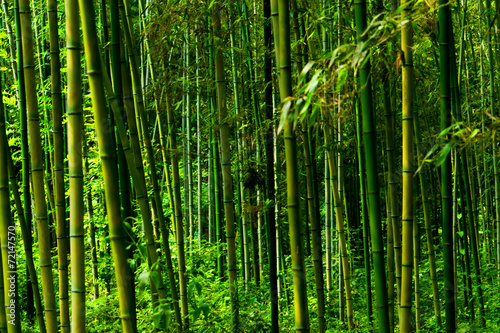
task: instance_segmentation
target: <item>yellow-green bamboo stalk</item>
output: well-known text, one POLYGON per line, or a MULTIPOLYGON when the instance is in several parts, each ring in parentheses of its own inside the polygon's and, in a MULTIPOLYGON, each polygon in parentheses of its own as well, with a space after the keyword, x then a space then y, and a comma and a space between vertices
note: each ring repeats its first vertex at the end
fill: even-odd
POLYGON ((66 333, 70 331, 70 326, 68 284, 68 241, 66 223, 65 185, 64 182, 64 145, 62 121, 62 109, 60 63, 59 50, 58 20, 57 13, 57 0, 47 0, 50 47, 50 54, 52 117, 53 124, 52 129, 53 135, 52 135, 54 151, 53 154, 53 183, 55 210, 56 230, 58 254, 59 286, 59 300, 61 324, 61 332, 66 333))
MULTIPOLYGON (((134 51, 135 47, 134 41, 131 34, 131 27, 125 24, 124 31, 126 42, 129 47, 129 62, 132 75, 132 89, 134 93, 134 99, 136 108, 136 112, 139 116, 140 124, 137 124, 142 130, 143 143, 147 153, 147 156, 151 171, 150 175, 151 187, 153 188, 154 200, 153 209, 158 216, 160 227, 163 232, 163 244, 165 252, 171 294, 174 305, 175 316, 178 323, 178 329, 182 330, 182 324, 181 311, 179 308, 171 257, 165 220, 156 172, 156 167, 147 120, 147 116, 145 111, 138 67, 137 64, 137 58, 134 51)), ((148 238, 148 244, 153 245, 152 231, 146 222, 151 220, 150 211, 147 210, 147 203, 146 198, 147 192, 138 139, 135 135, 131 135, 133 148, 136 157, 135 162, 137 175, 134 177, 139 177, 140 187, 140 191, 136 190, 141 198, 140 203, 142 215, 145 216, 146 237, 148 238)), ((160 298, 165 298, 165 293, 161 276, 161 271, 158 269, 160 284, 158 288, 160 298)), ((152 265, 159 259, 156 251, 150 251, 151 255, 152 265)), ((128 2, 124 1, 121 7, 122 17, 125 17, 125 9, 129 7, 128 2)), ((185 319, 187 324, 187 302, 182 314, 185 319)), ((128 118, 133 120, 131 109, 126 108, 128 118)), ((126 138, 122 138, 122 143, 125 148, 128 144, 126 138)), ((135 124, 131 123, 131 134, 135 124)), ((126 136, 125 131, 119 135, 126 136)), ((131 171, 133 178, 135 173, 131 171)))
POLYGON ((85 256, 84 233, 84 213, 83 157, 82 143, 84 139, 82 135, 83 124, 82 105, 80 57, 80 36, 78 6, 78 0, 66 0, 66 28, 67 50, 67 76, 68 80, 67 97, 68 135, 68 156, 70 200, 70 239, 71 261, 72 301, 72 331, 81 332, 85 331, 85 256))
POLYGON ((47 328, 48 332, 57 332, 58 328, 57 312, 57 307, 55 299, 54 282, 52 271, 52 267, 50 241, 50 234, 48 224, 48 220, 47 203, 45 199, 44 182, 43 152, 41 142, 36 81, 33 42, 33 35, 31 25, 31 12, 29 0, 20 0, 19 3, 21 24, 24 71, 28 119, 29 141, 31 149, 31 164, 33 191, 34 195, 35 219, 37 223, 41 276, 47 328))
POLYGON ((414 154, 413 131, 414 83, 412 47, 412 38, 411 11, 412 7, 410 1, 403 0, 402 5, 403 5, 402 20, 409 20, 402 28, 401 34, 402 64, 402 99, 403 157, 402 165, 403 171, 403 193, 402 216, 402 276, 400 302, 400 332, 411 332, 411 317, 412 295, 413 243, 414 198, 414 154))
POLYGON ((19 188, 12 158, 12 153, 8 155, 8 168, 10 183, 16 209, 18 214, 19 224, 24 244, 25 259, 29 276, 31 280, 31 285, 33 292, 37 320, 40 332, 45 333, 46 332, 45 323, 43 319, 43 310, 35 267, 33 257, 32 248, 30 247, 28 235, 32 232, 28 228, 26 223, 23 205, 21 199, 19 192, 19 188))
MULTIPOLYGON (((287 201, 290 236, 290 243, 292 254, 293 282, 294 283, 295 329, 298 332, 308 332, 310 328, 307 296, 303 241, 301 232, 300 209, 300 195, 299 190, 296 136, 294 130, 294 119, 290 119, 289 115, 285 115, 284 134, 286 158, 287 182, 287 201)), ((290 101, 286 101, 292 94, 291 60, 290 51, 290 43, 289 0, 278 0, 279 18, 279 26, 280 34, 279 38, 280 88, 280 94, 282 103, 286 103, 285 108, 291 108, 290 101)))
MULTIPOLYGON (((4 310, 2 314, 1 313, 3 324, 7 324, 5 332, 12 333, 21 333, 19 301, 18 296, 18 283, 16 253, 16 229, 11 217, 8 163, 10 154, 6 132, 6 123, 4 115, 3 94, 0 99, 0 234, 1 256, 1 275, 3 287, 1 298, 3 302, 2 306, 4 310)), ((0 79, 0 92, 3 92, 2 83, 0 79)))
POLYGON ((137 331, 134 320, 134 303, 129 294, 131 273, 127 258, 126 242, 127 236, 121 216, 119 199, 116 195, 119 191, 113 147, 109 130, 103 82, 103 69, 98 48, 94 9, 92 1, 88 0, 79 0, 80 13, 82 21, 84 44, 86 52, 86 58, 93 109, 103 176, 110 235, 119 299, 119 306, 122 331, 126 333, 133 333, 137 331))
POLYGON ((239 323, 238 295, 237 282, 237 266, 235 240, 236 240, 235 229, 235 218, 233 194, 233 184, 231 168, 231 155, 229 141, 229 125, 227 121, 226 86, 224 71, 223 57, 221 36, 221 23, 219 2, 215 2, 212 8, 212 15, 216 54, 215 61, 215 67, 217 86, 217 103, 219 114, 219 121, 222 173, 224 193, 224 208, 226 223, 226 239, 227 245, 229 285, 230 289, 231 315, 231 328, 232 332, 240 332, 239 323))
MULTIPOLYGON (((346 238, 344 224, 344 217, 343 207, 338 189, 338 182, 336 156, 332 150, 327 150, 328 158, 328 166, 332 180, 333 201, 335 209, 336 225, 339 241, 340 252, 344 286, 345 292, 345 297, 347 308, 347 312, 348 326, 349 330, 354 330, 353 309, 352 291, 351 284, 351 273, 349 261, 349 257, 347 251, 346 238)), ((325 129, 325 137, 329 143, 332 137, 329 129, 325 129)))

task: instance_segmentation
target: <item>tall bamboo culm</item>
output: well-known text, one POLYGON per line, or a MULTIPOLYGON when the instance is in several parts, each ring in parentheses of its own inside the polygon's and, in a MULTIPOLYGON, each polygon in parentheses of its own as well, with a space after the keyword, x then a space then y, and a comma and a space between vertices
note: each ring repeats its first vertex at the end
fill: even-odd
MULTIPOLYGON (((388 305, 388 301, 386 284, 382 233, 378 183, 377 176, 377 159, 375 127, 372 99, 372 94, 370 74, 370 61, 366 60, 360 69, 359 74, 360 78, 362 117, 363 140, 365 145, 365 158, 367 178, 367 186, 370 228, 372 247, 374 271, 375 285, 375 292, 378 311, 379 327, 379 332, 389 332, 388 305)), ((363 41, 367 38, 364 34, 366 27, 366 0, 355 1, 355 11, 357 38, 359 43, 363 41)))
MULTIPOLYGON (((24 219, 27 232, 23 238, 25 241, 25 251, 32 259, 32 237, 31 233, 32 225, 31 202, 29 178, 30 169, 29 162, 29 155, 28 138, 25 82, 23 68, 23 58, 19 4, 19 0, 14 0, 15 29, 16 37, 17 74, 18 84, 19 113, 21 140, 22 179, 23 197, 24 219)), ((30 321, 34 310, 36 313, 37 321, 42 333, 45 331, 45 323, 43 319, 43 314, 38 285, 33 279, 37 280, 28 266, 27 279, 27 316, 30 321), (33 309, 33 304, 41 305, 33 309), (34 288, 38 291, 38 295, 35 294, 34 288)))
POLYGON ((216 2, 212 8, 212 15, 216 57, 215 58, 215 70, 217 86, 217 103, 219 114, 219 121, 221 156, 222 172, 224 195, 224 208, 226 224, 226 239, 227 245, 228 267, 231 309, 231 321, 232 332, 239 332, 239 317, 238 300, 237 277, 236 249, 235 242, 236 238, 235 231, 235 221, 233 193, 233 183, 231 169, 231 163, 229 139, 229 125, 226 120, 227 116, 226 93, 226 82, 224 72, 222 45, 221 23, 219 2, 216 2))
POLYGON ((70 326, 68 284, 68 240, 66 224, 66 210, 64 174, 64 144, 62 120, 62 105, 60 64, 57 7, 58 7, 57 0, 47 0, 48 12, 50 51, 51 89, 53 132, 53 145, 54 149, 53 156, 53 181, 56 227, 58 258, 59 282, 59 299, 61 327, 61 332, 66 333, 70 332, 70 326))
POLYGON ((103 175, 106 202, 113 259, 119 299, 119 309, 123 333, 135 333, 137 330, 133 319, 135 310, 134 303, 128 292, 131 287, 131 273, 127 258, 126 242, 127 236, 121 216, 119 199, 116 195, 119 191, 115 161, 115 154, 109 129, 103 82, 103 70, 99 52, 93 3, 89 0, 79 0, 79 6, 83 30, 84 47, 86 51, 86 60, 95 123, 98 140, 99 153, 103 175))
MULTIPOLYGON (((444 272, 445 304, 446 319, 445 328, 446 332, 454 332, 456 327, 455 322, 455 306, 454 295, 455 289, 453 259, 453 231, 452 208, 452 194, 451 189, 452 181, 451 154, 449 154, 441 166, 441 186, 442 208, 442 225, 444 272)), ((440 129, 443 130, 447 128, 451 125, 451 100, 450 77, 450 45, 451 35, 449 19, 451 17, 449 14, 450 9, 447 0, 439 0, 439 19, 440 67, 440 90, 441 94, 440 109, 440 129)), ((447 137, 442 140, 445 144, 447 137)))
POLYGON ((4 306, 4 317, 7 330, 8 333, 20 333, 21 331, 18 291, 17 265, 15 260, 12 260, 12 252, 15 252, 16 236, 15 225, 12 220, 10 205, 9 176, 8 166, 10 151, 6 131, 6 121, 4 115, 3 92, 1 78, 0 81, 0 92, 2 95, 0 101, 0 234, 1 256, 1 263, 3 290, 1 297, 5 303, 0 306, 4 306), (14 285, 14 292, 12 292, 12 285, 14 285))
POLYGON ((403 62, 402 75, 402 101, 403 159, 402 163, 403 179, 402 229, 402 271, 400 313, 400 332, 411 332, 412 328, 411 323, 412 294, 413 248, 414 199, 414 158, 413 125, 414 89, 413 58, 412 54, 413 50, 413 34, 411 22, 411 1, 402 1, 403 8, 402 15, 402 20, 409 20, 402 28, 401 35, 401 45, 403 62))
POLYGON ((68 155, 70 198, 70 239, 71 261, 72 301, 72 328, 74 332, 85 332, 85 255, 84 232, 84 209, 83 158, 83 151, 82 147, 83 139, 82 131, 83 125, 80 59, 80 30, 77 0, 66 0, 66 29, 67 51, 67 75, 68 79, 67 98, 68 136, 68 155))
POLYGON ((27 102, 29 141, 31 149, 31 169, 35 209, 35 218, 37 225, 40 260, 40 267, 42 279, 42 286, 46 321, 46 325, 48 332, 58 332, 57 308, 54 289, 54 281, 52 271, 52 267, 50 241, 50 234, 48 224, 48 218, 47 203, 45 199, 43 153, 41 142, 40 124, 38 108, 37 87, 35 75, 35 64, 34 57, 33 36, 31 24, 31 12, 29 0, 19 0, 20 24, 21 22, 24 73, 27 102))
MULTIPOLYGON (((286 156, 287 192, 287 202, 290 236, 290 243, 292 254, 293 282, 294 286, 295 328, 296 332, 308 332, 310 328, 307 297, 303 242, 301 232, 299 181, 298 173, 297 152, 296 136, 294 131, 293 120, 286 115, 282 115, 286 117, 284 127, 285 152, 286 156)), ((291 108, 290 102, 285 100, 293 95, 292 90, 290 39, 290 25, 289 0, 278 0, 279 20, 279 35, 280 93, 281 100, 284 104, 283 109, 287 108, 291 108)))

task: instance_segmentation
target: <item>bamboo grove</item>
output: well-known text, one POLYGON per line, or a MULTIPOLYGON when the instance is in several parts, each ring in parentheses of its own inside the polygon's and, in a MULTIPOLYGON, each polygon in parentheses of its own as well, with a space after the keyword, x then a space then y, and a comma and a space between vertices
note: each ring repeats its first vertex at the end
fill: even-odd
POLYGON ((334 332, 345 331, 413 332, 496 331, 500 324, 500 179, 498 170, 497 113, 500 1, 482 0, 302 1, 64 0, 2 0, 0 23, 0 247, 0 332, 334 332))

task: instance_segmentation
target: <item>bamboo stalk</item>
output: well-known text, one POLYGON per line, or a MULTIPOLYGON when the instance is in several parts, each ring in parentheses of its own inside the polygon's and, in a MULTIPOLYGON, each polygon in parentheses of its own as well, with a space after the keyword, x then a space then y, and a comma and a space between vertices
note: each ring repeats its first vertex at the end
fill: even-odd
POLYGON ((35 73, 35 69, 33 41, 33 35, 31 25, 31 12, 30 5, 28 0, 20 0, 19 4, 20 22, 22 34, 23 64, 27 102, 29 139, 31 150, 31 168, 35 208, 35 218, 37 225, 43 296, 45 309, 47 330, 55 333, 58 329, 58 322, 56 313, 57 307, 55 299, 54 282, 52 271, 50 236, 48 221, 47 203, 45 199, 44 182, 43 152, 42 150, 38 108, 38 103, 35 73))

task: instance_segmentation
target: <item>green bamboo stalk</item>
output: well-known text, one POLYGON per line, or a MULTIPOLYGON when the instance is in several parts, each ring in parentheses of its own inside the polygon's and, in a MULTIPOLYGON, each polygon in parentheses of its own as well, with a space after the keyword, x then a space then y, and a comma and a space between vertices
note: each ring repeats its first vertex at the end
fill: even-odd
MULTIPOLYGON (((14 15, 15 21, 16 43, 17 70, 18 86, 19 112, 21 139, 22 182, 23 194, 24 216, 25 225, 27 230, 25 241, 25 247, 28 253, 32 254, 32 238, 31 231, 32 227, 31 202, 29 178, 30 167, 29 164, 29 153, 28 140, 25 83, 23 69, 23 52, 21 36, 21 28, 19 8, 19 0, 14 0, 14 15)), ((34 290, 32 286, 31 275, 28 267, 27 269, 27 314, 28 320, 34 318, 35 310, 41 332, 45 331, 45 323, 43 320, 43 313, 41 308, 33 309, 34 290)), ((38 283, 36 287, 38 290, 38 283)))
POLYGON ((416 214, 414 214, 413 229, 413 259, 415 282, 415 309, 416 309, 415 313, 416 331, 417 333, 421 331, 422 324, 421 317, 421 304, 420 297, 421 299, 420 284, 419 262, 420 260, 420 235, 419 230, 420 230, 416 214))
MULTIPOLYGON (((284 114, 285 119, 284 132, 286 158, 287 180, 287 201, 290 236, 290 244, 292 251, 292 262, 294 286, 295 328, 296 332, 308 332, 310 328, 307 300, 306 280, 303 243, 301 232, 300 209, 299 205, 300 199, 298 184, 298 170, 296 138, 293 127, 293 119, 290 119, 288 115, 284 114)), ((279 18, 279 42, 280 86, 280 94, 282 103, 286 103, 282 108, 291 108, 290 102, 286 102, 286 99, 292 95, 291 61, 290 52, 290 37, 289 4, 289 0, 278 0, 279 18)))
MULTIPOLYGON (((383 244, 381 226, 381 217, 377 173, 376 140, 370 76, 370 61, 366 60, 360 69, 361 104, 362 110, 363 137, 365 145, 365 155, 367 178, 367 187, 369 210, 370 229, 372 245, 373 261, 375 273, 375 286, 379 323, 379 332, 389 332, 388 311, 388 304, 385 274, 385 269, 383 253, 383 244)), ((355 7, 356 28, 358 43, 367 39, 364 34, 366 27, 366 0, 355 0, 355 7)))
MULTIPOLYGON (((53 145, 54 149, 53 156, 53 179, 54 199, 56 212, 55 213, 58 254, 59 286, 59 295, 61 326, 61 331, 64 333, 70 331, 69 301, 68 290, 68 237, 66 227, 66 214, 65 195, 64 172, 64 143, 62 121, 62 109, 60 63, 59 50, 58 20, 57 13, 57 0, 47 0, 51 62, 50 66, 51 74, 52 116, 53 125, 52 130, 53 145)), ((72 206, 70 213, 74 211, 72 206)), ((78 55, 78 66, 80 65, 78 55)), ((84 268, 82 259, 82 268, 84 268)))
POLYGON ((84 169, 84 181, 87 186, 85 197, 86 197, 86 201, 88 218, 90 227, 90 240, 92 263, 92 280, 94 296, 95 299, 99 298, 100 295, 99 290, 99 284, 98 261, 97 256, 96 233, 96 227, 94 221, 94 213, 92 199, 92 185, 90 175, 90 169, 88 152, 88 148, 85 136, 85 125, 82 129, 83 133, 83 147, 84 169))
MULTIPOLYGON (((433 223, 430 210, 429 197, 427 183, 427 177, 425 177, 425 170, 418 172, 419 178, 422 201, 424 219, 424 225, 427 241, 427 249, 429 264, 429 270, 432 286, 434 312, 438 326, 442 326, 441 317, 441 308, 439 296, 439 291, 437 279, 436 265, 435 252, 432 234, 432 223, 433 223)), ((414 124, 415 142, 417 149, 418 162, 421 166, 423 157, 422 149, 420 123, 419 117, 417 115, 414 119, 414 124)))
MULTIPOLYGON (((463 195, 461 201, 462 205, 466 202, 468 224, 470 237, 472 255, 473 259, 476 282, 476 287, 479 300, 480 320, 480 324, 483 328, 486 324, 485 319, 483 292, 481 284, 480 265, 477 242, 477 237, 475 223, 474 219, 475 211, 473 208, 468 161, 467 155, 465 150, 461 150, 459 155, 462 178, 461 184, 463 184, 461 194, 463 195), (465 200, 463 200, 463 196, 465 196, 465 200)), ((454 115, 459 122, 462 122, 462 113, 461 106, 460 89, 457 75, 456 60, 454 44, 452 42, 451 51, 451 88, 453 91, 454 100, 452 102, 452 107, 454 115)), ((453 31, 452 27, 449 31, 453 31)))
MULTIPOLYGON (((237 147, 238 189, 239 210, 237 215, 239 216, 241 251, 241 261, 244 267, 242 271, 246 290, 248 288, 250 264, 248 256, 248 250, 246 232, 246 213, 244 213, 244 184, 242 167, 243 165, 243 148, 244 142, 242 138, 244 135, 244 129, 236 133, 237 139, 237 147)), ((234 15, 231 15, 229 22, 230 46, 231 44, 231 60, 234 106, 236 115, 240 115, 240 101, 237 80, 237 73, 235 57, 235 36, 233 27, 234 15)), ((242 125, 242 121, 238 121, 236 126, 240 129, 242 125)), ((234 11, 230 11, 231 14, 234 11)))
MULTIPOLYGON (((493 163, 494 180, 495 206, 495 215, 497 234, 497 275, 497 282, 500 286, 500 176, 498 171, 496 150, 495 149, 497 140, 496 137, 496 131, 493 135, 492 155, 493 163)), ((491 17, 490 19, 491 4, 490 0, 486 0, 486 25, 489 29, 487 36, 489 67, 490 97, 490 111, 492 116, 495 116, 495 105, 494 101, 495 95, 494 83, 495 79, 494 72, 494 66, 492 52, 492 41, 491 36, 493 33, 491 30, 491 17)))
POLYGON ((403 64, 402 73, 402 116, 403 138, 403 158, 402 162, 403 174, 403 193, 402 216, 402 269, 400 319, 400 332, 412 332, 411 321, 413 262, 413 252, 414 194, 414 146, 413 123, 414 93, 413 46, 412 16, 411 18, 412 5, 410 1, 403 1, 402 20, 408 20, 408 23, 402 26, 401 35, 401 44, 403 64))
MULTIPOLYGON (((454 332, 456 328, 455 321, 455 309, 454 294, 455 290, 453 262, 453 241, 451 178, 451 155, 448 155, 441 167, 441 182, 443 237, 444 282, 445 294, 445 305, 446 319, 445 330, 448 332, 454 332)), ((441 112, 440 129, 443 130, 449 127, 451 123, 450 58, 450 51, 451 35, 449 17, 450 8, 446 0, 439 0, 439 32, 440 54, 440 72, 441 112)), ((443 144, 449 138, 442 139, 443 144)))
POLYGON ((233 186, 231 168, 231 162, 229 142, 229 126, 226 120, 227 116, 226 95, 226 82, 224 72, 223 56, 222 51, 220 10, 219 3, 216 1, 212 8, 212 16, 216 51, 215 66, 217 86, 217 102, 219 114, 219 122, 221 149, 222 172, 224 192, 224 207, 226 222, 226 234, 228 262, 228 270, 230 290, 231 314, 231 322, 232 332, 240 332, 239 323, 238 294, 237 285, 237 264, 236 260, 234 211, 233 200, 233 186))
MULTIPOLYGON (((389 197, 389 193, 387 193, 385 197, 386 201, 387 227, 387 267, 388 289, 388 302, 389 316, 390 332, 393 333, 394 331, 394 306, 395 292, 394 288, 395 276, 394 272, 395 268, 395 262, 394 258, 395 254, 394 247, 394 237, 392 215, 391 205, 389 197)), ((388 181, 387 188, 390 188, 390 185, 388 181)))
POLYGON ((108 126, 106 102, 102 77, 104 75, 98 48, 94 9, 92 1, 86 0, 79 0, 79 6, 82 23, 85 50, 87 50, 86 59, 94 116, 96 127, 101 165, 103 172, 103 176, 110 236, 118 291, 120 316, 123 332, 130 333, 136 332, 134 303, 129 294, 130 284, 134 282, 129 280, 131 276, 130 268, 128 263, 125 239, 127 238, 123 222, 121 219, 120 204, 116 196, 119 190, 112 142, 108 126))
POLYGON ((14 165, 12 159, 12 154, 8 154, 8 168, 11 188, 13 193, 15 206, 18 214, 20 228, 25 252, 27 269, 30 279, 31 286, 33 291, 34 301, 36 308, 36 314, 39 327, 41 333, 46 333, 45 324, 43 317, 43 310, 37 278, 36 272, 33 259, 33 255, 31 245, 28 241, 28 236, 30 235, 30 231, 27 227, 24 217, 25 215, 23 206, 19 192, 19 188, 17 182, 17 178, 14 169, 14 165))
MULTIPOLYGON (((4 115, 3 97, 0 101, 0 233, 1 255, 1 263, 3 291, 2 297, 4 308, 3 319, 5 319, 6 328, 6 332, 11 333, 21 333, 21 328, 18 293, 18 281, 16 255, 16 236, 15 225, 12 220, 10 205, 9 176, 8 168, 10 151, 6 131, 6 121, 4 115)), ((3 95, 2 83, 0 78, 0 91, 3 95)))
MULTIPOLYGON (((5 26, 9 41, 10 60, 12 73, 14 81, 18 81, 17 67, 16 62, 16 55, 15 50, 16 46, 14 38, 14 34, 12 30, 11 24, 10 24, 8 15, 10 11, 9 10, 7 2, 4 0, 2 0, 3 17, 5 22, 5 26)), ((7 122, 9 117, 5 116, 7 122)))
MULTIPOLYGON (((367 301, 367 313, 369 322, 373 323, 373 318, 371 282, 371 275, 369 247, 369 223, 368 219, 366 197, 365 192, 366 192, 364 160, 362 136, 362 120, 361 115, 359 112, 359 100, 358 100, 355 107, 356 113, 356 126, 357 146, 358 164, 361 202, 363 230, 363 249, 365 273, 365 290, 367 301)), ((394 254, 393 250, 390 254, 388 251, 388 264, 391 268, 395 264, 392 259, 392 266, 389 262, 389 257, 394 254)), ((388 222, 388 235, 393 233, 391 229, 392 224, 388 222)), ((390 283, 391 279, 389 275, 389 287, 391 287, 390 283)), ((392 291, 394 288, 394 282, 392 282, 392 291)), ((392 216, 388 214, 388 220, 392 216)), ((391 205, 385 205, 389 208, 391 205)), ((389 274, 390 276, 390 269, 389 270, 389 274)))
MULTIPOLYGON (((176 229, 176 238, 177 250, 179 254, 178 262, 180 295, 181 303, 181 312, 183 317, 188 316, 187 295, 187 282, 185 261, 184 248, 184 238, 182 209, 180 187, 179 164, 177 153, 171 154, 171 161, 173 177, 172 182, 174 193, 175 219, 176 229)), ((174 114, 168 94, 166 95, 167 104, 167 110, 170 144, 170 148, 173 153, 177 151, 176 132, 174 114)))
MULTIPOLYGON (((339 239, 338 242, 338 246, 334 246, 334 248, 338 247, 339 251, 339 259, 340 257, 339 268, 341 270, 339 278, 340 282, 344 285, 345 299, 347 306, 347 310, 348 326, 351 331, 354 327, 353 314, 353 304, 351 286, 351 273, 347 250, 346 239, 344 225, 344 218, 343 207, 338 189, 337 165, 335 156, 333 150, 328 150, 328 164, 330 173, 332 180, 333 201, 335 208, 336 226, 339 239)), ((326 141, 331 142, 332 135, 330 129, 324 129, 326 141)))
POLYGON ((279 309, 277 287, 276 232, 275 207, 274 203, 275 199, 275 187, 274 180, 275 176, 274 169, 273 138, 274 126, 272 98, 272 57, 271 12, 271 4, 270 0, 263 0, 263 8, 265 21, 264 26, 264 43, 266 47, 266 51, 264 56, 265 94, 265 103, 266 117, 269 123, 265 136, 266 164, 266 198, 272 202, 266 209, 267 231, 268 257, 269 269, 269 278, 271 297, 271 321, 272 327, 271 332, 275 333, 279 332, 279 309))
MULTIPOLYGON (((167 264, 167 271, 169 278, 171 295, 173 300, 175 313, 178 324, 177 328, 182 331, 182 325, 181 321, 183 316, 185 321, 184 325, 187 327, 188 323, 187 312, 187 306, 182 283, 186 281, 181 280, 181 295, 182 317, 181 316, 181 309, 179 309, 171 256, 163 213, 162 202, 160 195, 155 163, 147 121, 147 117, 145 113, 142 91, 137 63, 137 58, 134 51, 135 44, 131 34, 130 26, 124 25, 124 32, 125 37, 129 50, 129 62, 132 75, 134 98, 136 109, 142 130, 142 137, 151 171, 150 175, 150 179, 154 195, 154 202, 153 209, 156 213, 159 219, 160 226, 163 231, 163 243, 167 264)), ((140 189, 136 188, 144 221, 145 233, 147 238, 151 267, 158 261, 158 255, 155 249, 151 219, 151 212, 148 207, 147 199, 146 185, 142 163, 142 158, 140 152, 138 136, 133 135, 132 142, 133 149, 136 154, 135 161, 136 168, 130 171, 134 177, 138 177, 139 185, 140 189)), ((158 294, 161 299, 165 299, 165 291, 163 286, 161 270, 159 268, 153 268, 159 273, 159 285, 155 286, 158 290, 158 294)), ((128 2, 124 0, 122 8, 122 20, 126 17, 126 10, 129 6, 128 2)), ((128 146, 128 142, 125 132, 119 134, 122 138, 122 144, 124 147, 128 146)), ((131 110, 126 108, 128 118, 133 120, 131 110)), ((133 164, 133 161, 127 157, 127 164, 133 164)), ((179 257, 179 266, 181 260, 179 257)))
POLYGON ((50 235, 48 224, 47 203, 45 199, 44 182, 43 153, 41 143, 41 137, 39 121, 38 104, 36 89, 35 69, 33 41, 33 35, 31 25, 31 12, 30 5, 28 0, 19 0, 20 23, 22 32, 23 64, 27 102, 29 138, 30 146, 32 150, 31 155, 31 165, 33 189, 35 205, 35 218, 37 222, 38 239, 42 280, 42 286, 45 309, 47 329, 50 333, 58 331, 58 322, 56 312, 57 308, 55 298, 52 268, 50 242, 50 235))
MULTIPOLYGON (((0 280, 1 278, 0 287, 0 301, 2 305, 0 311, 0 332, 3 333, 7 333, 7 321, 5 304, 4 299, 5 289, 9 289, 8 288, 4 288, 3 275, 4 277, 3 271, 3 267, 0 271, 0 280)), ((2 265, 2 261, 0 258, 0 265, 2 265)), ((7 286, 11 285, 10 284, 10 280, 9 283, 7 286)), ((12 219, 11 215, 9 218, 12 219)), ((3 117, 5 118, 5 113, 3 117)), ((6 304, 10 306, 12 305, 8 304, 6 304)), ((14 285, 17 286, 17 283, 14 285)))
MULTIPOLYGON (((325 184, 325 227, 326 257, 326 273, 327 295, 327 303, 331 298, 331 293, 333 289, 332 262, 332 238, 331 240, 332 232, 331 203, 330 199, 332 190, 331 189, 331 180, 328 165, 328 159, 327 152, 325 152, 325 172, 324 170, 325 178, 324 180, 325 184)), ((327 144, 326 139, 324 144, 327 144)))
MULTIPOLYGON (((80 40, 80 29, 78 13, 78 2, 74 0, 66 0, 66 23, 67 55, 68 69, 67 73, 68 81, 68 97, 67 104, 68 126, 68 152, 70 203, 70 235, 72 298, 72 331, 85 331, 85 319, 86 315, 85 304, 85 264, 84 223, 84 197, 83 164, 82 131, 84 123, 82 109, 80 40)), ((58 194, 56 191, 56 199, 58 194)))

